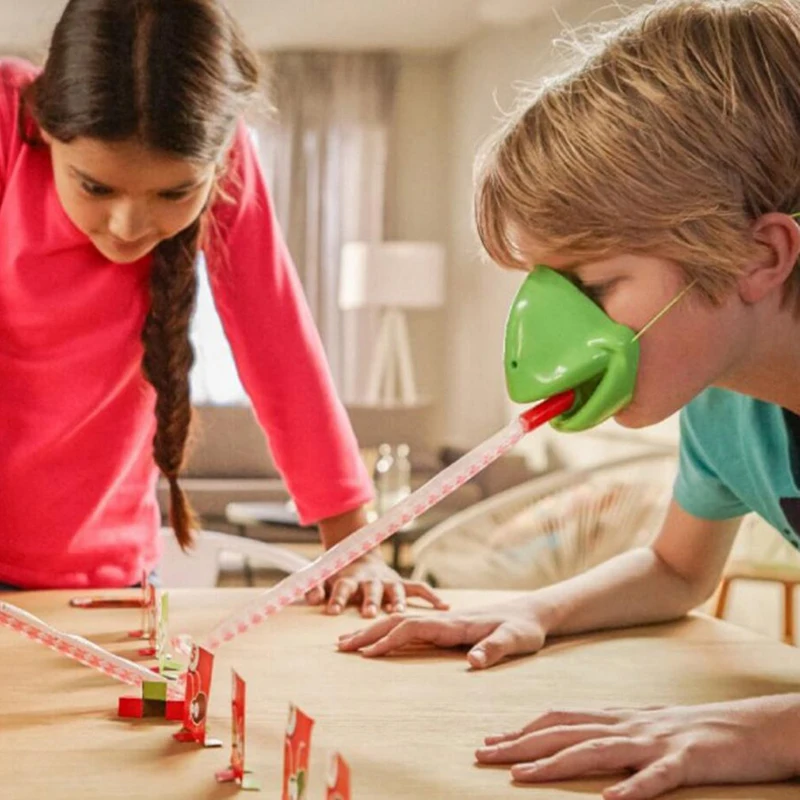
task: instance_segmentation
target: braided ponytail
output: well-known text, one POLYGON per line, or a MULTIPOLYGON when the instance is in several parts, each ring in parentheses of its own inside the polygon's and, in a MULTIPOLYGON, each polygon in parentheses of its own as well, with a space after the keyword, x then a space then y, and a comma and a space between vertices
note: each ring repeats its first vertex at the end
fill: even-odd
POLYGON ((182 549, 190 547, 193 540, 192 531, 198 527, 188 499, 178 482, 178 475, 184 461, 192 417, 189 381, 189 373, 194 361, 194 353, 189 337, 190 322, 197 295, 197 276, 195 267, 202 217, 176 236, 159 244, 154 252, 150 284, 151 306, 145 321, 141 339, 144 345, 143 368, 145 376, 156 391, 156 430, 153 442, 154 460, 168 482, 170 499, 169 519, 182 549))

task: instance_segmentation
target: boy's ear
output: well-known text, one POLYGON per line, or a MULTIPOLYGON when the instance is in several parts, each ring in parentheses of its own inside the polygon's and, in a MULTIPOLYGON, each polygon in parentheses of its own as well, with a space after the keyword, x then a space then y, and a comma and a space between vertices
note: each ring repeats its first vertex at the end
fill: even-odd
POLYGON ((800 254, 800 226, 796 220, 787 214, 772 212, 763 215, 756 220, 753 229, 753 238, 761 247, 760 257, 749 265, 737 281, 739 295, 743 302, 748 303, 758 302, 771 292, 783 286, 791 275, 800 254))

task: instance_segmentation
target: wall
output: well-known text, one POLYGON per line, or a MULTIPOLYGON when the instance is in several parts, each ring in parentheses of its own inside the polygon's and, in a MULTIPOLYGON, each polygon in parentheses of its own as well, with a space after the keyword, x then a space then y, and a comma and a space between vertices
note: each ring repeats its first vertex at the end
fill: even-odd
POLYGON ((450 265, 448 291, 451 302, 447 308, 445 335, 447 352, 444 368, 444 411, 437 423, 448 441, 463 446, 482 439, 500 427, 508 413, 502 370, 502 340, 506 313, 520 279, 519 274, 507 273, 485 263, 480 256, 472 221, 472 171, 475 154, 481 143, 497 125, 498 107, 508 108, 514 96, 513 83, 534 75, 546 65, 548 52, 545 46, 551 37, 551 24, 544 23, 511 31, 503 29, 484 34, 456 54, 452 67, 451 116, 449 205, 450 221, 450 265))
MULTIPOLYGON (((398 82, 387 179, 386 238, 394 240, 430 240, 449 244, 448 185, 449 168, 448 143, 450 124, 449 96, 451 55, 445 54, 422 54, 403 54, 398 60, 398 82)), ((356 413, 362 426, 370 416, 374 424, 387 426, 392 438, 405 438, 438 446, 444 442, 435 424, 444 400, 441 367, 445 357, 445 331, 444 310, 409 313, 408 323, 417 384, 423 401, 419 408, 400 412, 353 410, 354 422, 356 413)))

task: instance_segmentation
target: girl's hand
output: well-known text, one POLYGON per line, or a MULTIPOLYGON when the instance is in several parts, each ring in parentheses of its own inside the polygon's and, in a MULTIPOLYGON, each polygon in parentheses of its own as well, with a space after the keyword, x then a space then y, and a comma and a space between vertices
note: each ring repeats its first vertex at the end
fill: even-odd
POLYGON ((611 709, 605 711, 549 712, 517 732, 487 737, 485 746, 475 752, 481 764, 512 764, 511 776, 518 782, 550 782, 606 773, 632 771, 636 773, 603 792, 604 800, 643 800, 657 797, 677 787, 711 784, 733 784, 784 781, 800 774, 800 695, 794 694, 696 706, 641 710, 611 709))
POLYGON ((405 610, 407 597, 424 599, 438 609, 447 609, 448 605, 441 600, 426 583, 403 580, 401 576, 387 565, 379 553, 372 552, 358 559, 335 575, 326 583, 325 590, 319 587, 308 593, 307 602, 312 605, 321 605, 328 595, 326 613, 339 614, 350 602, 359 603, 363 617, 370 618, 376 616, 381 607, 390 612, 401 612, 405 610))
POLYGON ((429 616, 411 617, 394 615, 356 633, 340 637, 339 649, 345 651, 359 651, 366 656, 381 656, 410 644, 423 643, 445 648, 472 645, 467 657, 471 667, 480 668, 492 666, 507 656, 537 652, 544 645, 546 629, 541 616, 529 600, 523 599, 470 612, 448 613, 429 616))

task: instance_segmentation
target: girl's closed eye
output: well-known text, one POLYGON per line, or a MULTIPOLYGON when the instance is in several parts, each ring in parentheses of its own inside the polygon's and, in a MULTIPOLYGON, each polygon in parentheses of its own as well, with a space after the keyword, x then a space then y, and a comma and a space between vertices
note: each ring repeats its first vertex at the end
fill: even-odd
POLYGON ((196 190, 196 187, 191 189, 170 190, 159 193, 159 198, 170 201, 179 201, 186 198, 196 190))
POLYGON ((110 187, 91 181, 84 179, 80 180, 80 186, 83 192, 92 197, 108 197, 114 192, 110 187))

